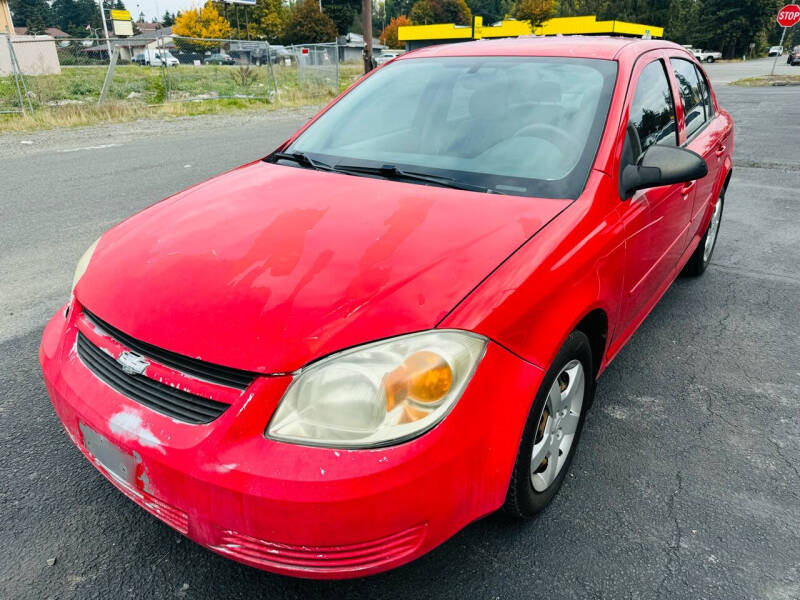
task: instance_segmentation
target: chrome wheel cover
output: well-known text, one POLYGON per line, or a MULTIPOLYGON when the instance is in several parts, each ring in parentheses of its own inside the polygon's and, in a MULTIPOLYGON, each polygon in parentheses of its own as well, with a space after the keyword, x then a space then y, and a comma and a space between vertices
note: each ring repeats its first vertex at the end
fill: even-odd
POLYGON ((534 442, 531 459, 531 484, 536 492, 544 492, 555 480, 567 459, 575 437, 582 410, 586 382, 582 362, 573 359, 563 367, 550 388, 534 434, 534 442))
POLYGON ((721 219, 722 205, 722 200, 721 198, 717 200, 707 232, 705 242, 703 254, 703 260, 704 264, 708 263, 710 259, 716 241, 721 219))

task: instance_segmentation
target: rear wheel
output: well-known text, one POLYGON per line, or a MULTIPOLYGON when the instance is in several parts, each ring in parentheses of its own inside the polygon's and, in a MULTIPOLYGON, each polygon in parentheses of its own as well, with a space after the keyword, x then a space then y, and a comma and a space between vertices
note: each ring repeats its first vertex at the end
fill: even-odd
POLYGON ((534 401, 526 423, 503 510, 516 518, 530 518, 545 508, 559 489, 568 470, 580 435, 585 412, 591 401, 594 392, 591 348, 588 339, 582 332, 576 331, 570 335, 548 371, 534 401))
POLYGON ((713 63, 715 60, 713 56, 709 56, 706 58, 706 62, 709 63, 713 63))
POLYGON ((689 260, 683 270, 682 274, 689 276, 699 276, 705 271, 710 262, 717 239, 723 211, 724 198, 721 194, 714 207, 711 219, 707 228, 706 232, 689 260))

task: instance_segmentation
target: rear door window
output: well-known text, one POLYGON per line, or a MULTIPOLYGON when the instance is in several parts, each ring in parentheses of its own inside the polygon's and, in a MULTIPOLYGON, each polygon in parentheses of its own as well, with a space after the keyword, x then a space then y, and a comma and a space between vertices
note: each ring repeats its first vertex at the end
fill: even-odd
POLYGON ((699 76, 694 64, 687 60, 674 58, 670 59, 680 92, 681 99, 684 111, 684 118, 687 138, 691 137, 707 122, 706 110, 699 76))

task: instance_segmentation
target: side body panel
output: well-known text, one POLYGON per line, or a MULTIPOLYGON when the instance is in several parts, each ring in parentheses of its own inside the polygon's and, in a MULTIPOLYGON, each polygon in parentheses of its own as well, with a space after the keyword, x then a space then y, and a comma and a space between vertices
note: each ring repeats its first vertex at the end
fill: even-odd
MULTIPOLYGON (((688 242, 687 233, 691 216, 693 182, 640 190, 621 203, 620 212, 625 224, 626 261, 624 290, 618 327, 624 330, 633 323, 641 320, 640 315, 672 271, 682 255, 688 242)), ((664 50, 646 53, 635 64, 622 119, 623 125, 627 126, 631 104, 636 93, 640 75, 645 68, 654 63, 660 63, 669 82, 669 65, 664 50)), ((680 101, 673 91, 673 103, 677 105, 680 101)), ((619 173, 619 162, 614 172, 619 173)))
MULTIPOLYGON (((708 83, 713 110, 713 116, 705 126, 694 134, 691 138, 687 138, 685 124, 681 122, 680 137, 682 146, 697 153, 705 159, 708 166, 708 175, 698 181, 693 194, 692 217, 688 234, 690 243, 703 235, 714 204, 720 194, 732 167, 733 133, 733 123, 729 114, 718 106, 712 89, 708 83)), ((669 52, 670 58, 678 58, 691 61, 690 57, 681 52, 669 52)), ((671 72, 674 93, 678 94, 678 82, 671 72)), ((707 82, 708 78, 700 64, 695 64, 707 82)))

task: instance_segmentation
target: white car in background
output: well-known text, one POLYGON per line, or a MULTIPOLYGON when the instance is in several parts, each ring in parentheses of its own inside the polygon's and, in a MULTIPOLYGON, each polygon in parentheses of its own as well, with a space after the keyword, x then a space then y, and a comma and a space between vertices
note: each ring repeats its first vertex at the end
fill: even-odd
POLYGON ((178 65, 179 61, 168 50, 156 49, 145 49, 143 52, 137 53, 131 61, 143 66, 147 65, 160 67, 165 64, 169 67, 178 65))
POLYGON ((374 59, 377 67, 398 56, 404 52, 400 50, 385 50, 376 55, 374 59))
POLYGON ((700 49, 695 48, 691 48, 691 51, 698 60, 698 61, 703 62, 712 63, 722 58, 721 52, 712 51, 708 51, 700 49))
POLYGON ((770 47, 768 52, 768 56, 772 57, 773 56, 782 56, 784 50, 782 46, 772 46, 774 47, 770 47))

